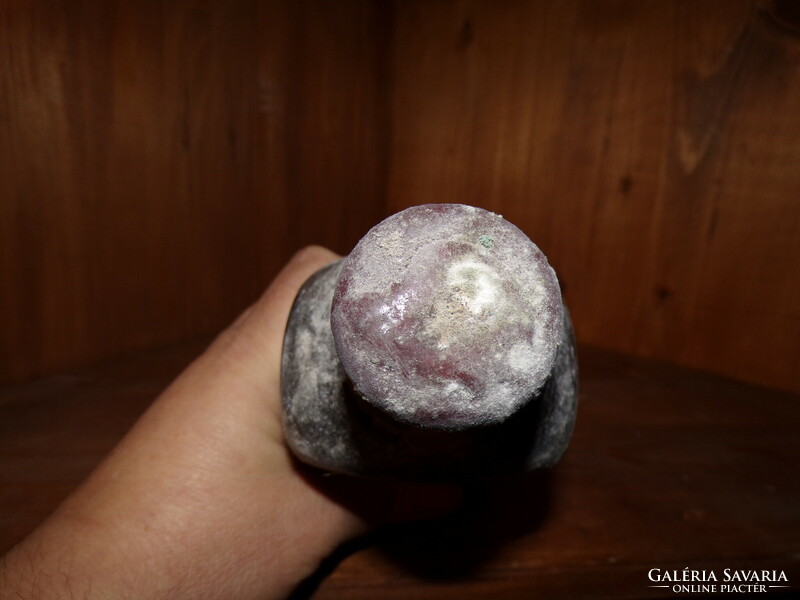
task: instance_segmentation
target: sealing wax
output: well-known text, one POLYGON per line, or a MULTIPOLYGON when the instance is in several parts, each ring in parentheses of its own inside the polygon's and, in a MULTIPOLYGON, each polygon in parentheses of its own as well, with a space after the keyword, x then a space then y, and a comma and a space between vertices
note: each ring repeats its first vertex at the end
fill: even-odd
POLYGON ((463 479, 552 466, 564 452, 573 428, 577 404, 577 367, 572 326, 555 273, 542 253, 517 226, 486 210, 458 204, 433 204, 413 207, 391 216, 370 230, 347 257, 318 271, 301 288, 290 314, 285 336, 281 370, 284 432, 290 448, 300 460, 330 471, 370 477, 421 480, 463 479))

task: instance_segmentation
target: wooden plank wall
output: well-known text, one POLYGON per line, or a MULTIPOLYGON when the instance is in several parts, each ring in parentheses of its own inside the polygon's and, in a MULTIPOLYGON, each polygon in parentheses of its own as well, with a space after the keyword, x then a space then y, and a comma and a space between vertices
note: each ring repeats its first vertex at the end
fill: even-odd
POLYGON ((0 381, 14 381, 220 329, 257 296, 294 249, 315 241, 345 253, 383 214, 386 165, 387 108, 385 70, 389 42, 387 10, 369 1, 322 1, 130 2, 99 0, 49 2, 2 0, 0 4, 0 381))
POLYGON ((581 341, 612 349, 660 358, 778 387, 800 390, 800 28, 788 2, 761 0, 560 0, 419 0, 189 1, 157 2, 0 0, 0 381, 14 381, 217 330, 253 299, 294 249, 315 241, 345 253, 363 233, 389 211, 424 202, 466 202, 498 211, 523 228, 544 249, 559 272, 581 341))
POLYGON ((800 19, 790 4, 723 0, 634 1, 452 1, 398 3, 395 24, 392 153, 388 195, 392 210, 424 202, 466 202, 499 212, 521 227, 546 252, 561 278, 580 340, 606 348, 673 361, 764 384, 800 390, 800 19))

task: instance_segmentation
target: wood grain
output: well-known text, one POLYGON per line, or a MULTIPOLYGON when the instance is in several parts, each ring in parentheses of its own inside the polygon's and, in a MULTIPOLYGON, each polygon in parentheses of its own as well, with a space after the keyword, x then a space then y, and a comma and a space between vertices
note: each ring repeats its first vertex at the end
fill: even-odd
POLYGON ((471 489, 465 511, 448 522, 400 528, 380 539, 378 545, 347 558, 322 584, 314 600, 348 599, 463 598, 640 598, 675 597, 671 590, 648 589, 647 573, 650 568, 703 569, 750 568, 785 569, 788 579, 800 582, 800 483, 794 474, 800 457, 798 396, 776 392, 654 362, 582 347, 578 355, 583 366, 581 400, 574 438, 561 463, 550 473, 517 482, 493 481, 490 487, 471 489))
POLYGON ((0 381, 14 381, 217 330, 253 300, 294 250, 315 242, 345 253, 384 212, 387 119, 384 79, 386 10, 368 1, 168 2, 24 2, 0 1, 0 351, 0 381))
MULTIPOLYGON (((468 488, 465 508, 449 520, 396 527, 374 536, 338 565, 327 564, 328 576, 308 583, 301 597, 330 600, 511 598, 646 598, 675 596, 669 591, 648 589, 648 569, 754 569, 785 570, 794 592, 800 584, 800 480, 795 476, 800 455, 798 396, 739 383, 664 364, 582 347, 579 353, 582 366, 581 404, 575 435, 563 460, 554 470, 526 480, 496 481, 468 488)), ((100 460, 164 386, 202 349, 202 342, 179 345, 103 366, 0 390, 0 554, 38 524, 100 460)))
POLYGON ((522 228, 543 249, 560 275, 581 341, 604 347, 668 360, 771 385, 800 391, 800 110, 800 38, 791 30, 792 12, 781 4, 723 0, 651 2, 624 1, 502 2, 454 1, 398 3, 395 20, 392 155, 388 195, 392 210, 423 202, 464 202, 497 211, 522 228))
POLYGON ((800 392, 800 24, 789 3, 778 0, 672 0, 664 2, 569 0, 558 2, 463 0, 385 2, 365 0, 113 2, 0 0, 0 381, 16 381, 218 330, 255 297, 294 249, 316 242, 346 253, 364 232, 389 212, 424 202, 466 202, 501 212, 538 242, 560 274, 581 342, 675 362, 800 392))

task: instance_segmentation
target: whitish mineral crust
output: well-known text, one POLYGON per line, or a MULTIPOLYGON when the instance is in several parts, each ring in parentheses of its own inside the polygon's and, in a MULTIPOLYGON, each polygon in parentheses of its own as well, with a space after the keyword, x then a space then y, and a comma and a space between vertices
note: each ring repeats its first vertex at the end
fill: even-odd
POLYGON ((496 214, 466 205, 439 204, 412 207, 387 219, 369 231, 347 258, 316 273, 302 288, 293 307, 285 337, 282 372, 284 430, 290 447, 300 459, 328 470, 366 476, 417 479, 450 479, 554 465, 565 449, 574 424, 577 396, 577 373, 572 329, 555 274, 541 251, 519 229, 496 214))

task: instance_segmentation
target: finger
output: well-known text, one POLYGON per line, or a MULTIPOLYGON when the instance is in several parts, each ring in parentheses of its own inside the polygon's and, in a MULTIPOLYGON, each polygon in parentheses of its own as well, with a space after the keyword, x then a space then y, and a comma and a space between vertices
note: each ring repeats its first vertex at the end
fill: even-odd
POLYGON ((164 423, 174 429, 174 423, 182 423, 187 427, 205 431, 215 422, 218 430, 224 431, 223 424, 232 421, 236 424, 247 421, 253 429, 267 432, 271 439, 279 440, 279 372, 283 332, 293 300, 304 281, 318 269, 336 259, 337 255, 321 247, 311 246, 296 253, 273 281, 258 301, 246 310, 229 328, 222 332, 206 351, 179 376, 153 405, 142 420, 155 430, 157 424, 164 423))
POLYGON ((251 308, 248 319, 259 326, 259 330, 264 332, 268 331, 282 338, 283 333, 291 306, 302 284, 316 271, 341 257, 326 248, 319 246, 308 246, 297 252, 277 276, 259 300, 251 308))
POLYGON ((263 392, 270 387, 274 390, 279 382, 280 361, 283 337, 292 304, 301 286, 314 272, 341 257, 322 246, 309 246, 297 252, 285 266, 258 300, 250 307, 224 332, 220 335, 206 352, 205 358, 215 362, 220 361, 227 364, 232 375, 249 381, 263 392))

